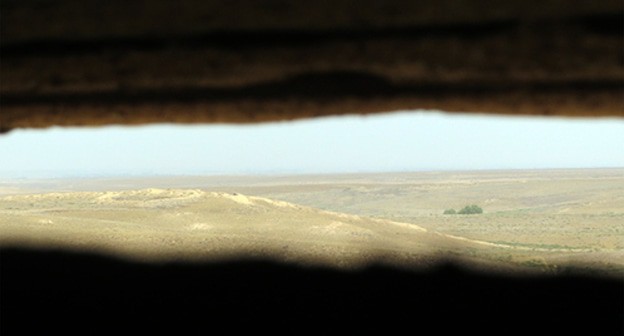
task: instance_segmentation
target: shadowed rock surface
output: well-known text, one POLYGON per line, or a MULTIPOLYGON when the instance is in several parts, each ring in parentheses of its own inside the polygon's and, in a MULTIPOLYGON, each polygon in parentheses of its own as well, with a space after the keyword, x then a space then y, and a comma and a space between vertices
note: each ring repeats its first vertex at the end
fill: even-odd
POLYGON ((2 66, 0 129, 78 125, 137 124, 160 122, 261 122, 340 114, 371 113, 409 109, 436 109, 454 112, 478 112, 533 115, 596 116, 624 116, 623 45, 624 4, 616 0, 595 2, 554 0, 540 1, 497 1, 483 0, 441 1, 340 1, 324 2, 284 1, 106 1, 4 1, 0 4, 2 12, 0 51, 2 66))
POLYGON ((135 263, 89 254, 77 254, 51 250, 3 249, 0 253, 2 265, 2 334, 114 332, 120 330, 145 333, 156 332, 196 333, 269 332, 273 334, 377 332, 391 334, 407 332, 415 334, 477 331, 481 334, 499 334, 512 330, 519 333, 587 334, 618 335, 622 330, 624 284, 620 280, 575 274, 552 277, 532 277, 518 278, 475 273, 448 263, 423 273, 376 266, 359 271, 347 272, 324 268, 306 268, 254 259, 234 260, 222 263, 184 263, 150 264, 135 263))

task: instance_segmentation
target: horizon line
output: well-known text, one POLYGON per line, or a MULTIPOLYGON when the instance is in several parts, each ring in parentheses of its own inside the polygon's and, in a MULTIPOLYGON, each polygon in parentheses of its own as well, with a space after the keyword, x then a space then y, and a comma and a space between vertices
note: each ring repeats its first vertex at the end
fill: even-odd
POLYGON ((436 173, 456 173, 489 172, 548 171, 577 170, 624 170, 624 166, 598 166, 596 167, 547 167, 525 168, 471 168, 467 169, 463 168, 453 169, 418 169, 379 171, 334 171, 306 172, 302 171, 296 172, 281 171, 249 172, 218 172, 196 173, 165 173, 161 174, 155 173, 82 173, 68 174, 64 176, 46 176, 45 171, 39 171, 29 176, 2 176, 0 173, 0 180, 48 179, 72 179, 129 178, 166 178, 213 177, 253 177, 272 176, 276 177, 314 176, 378 175, 391 174, 406 174, 421 173, 425 174, 436 173))

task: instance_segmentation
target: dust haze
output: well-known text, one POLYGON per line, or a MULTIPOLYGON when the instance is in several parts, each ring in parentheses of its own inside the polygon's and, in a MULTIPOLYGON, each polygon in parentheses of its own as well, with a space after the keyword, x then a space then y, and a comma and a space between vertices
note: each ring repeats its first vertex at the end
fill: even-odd
POLYGON ((0 182, 0 243, 2 247, 27 246, 94 251, 147 262, 174 260, 218 260, 238 258, 266 258, 295 264, 353 268, 382 263, 412 268, 426 268, 447 260, 492 271, 559 274, 573 270, 619 276, 624 276, 624 169, 569 169, 565 170, 531 170, 271 176, 201 176, 20 180, 8 180, 0 182), (473 203, 484 210, 479 214, 443 214, 448 209, 458 210, 473 203))

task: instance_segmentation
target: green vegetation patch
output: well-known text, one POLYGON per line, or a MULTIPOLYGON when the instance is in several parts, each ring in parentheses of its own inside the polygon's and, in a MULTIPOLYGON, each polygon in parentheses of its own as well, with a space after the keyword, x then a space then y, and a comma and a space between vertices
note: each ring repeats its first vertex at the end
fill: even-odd
POLYGON ((477 205, 472 204, 474 205, 468 205, 456 212, 454 209, 448 209, 443 212, 443 214, 447 215, 460 214, 481 214, 483 213, 483 209, 477 205))

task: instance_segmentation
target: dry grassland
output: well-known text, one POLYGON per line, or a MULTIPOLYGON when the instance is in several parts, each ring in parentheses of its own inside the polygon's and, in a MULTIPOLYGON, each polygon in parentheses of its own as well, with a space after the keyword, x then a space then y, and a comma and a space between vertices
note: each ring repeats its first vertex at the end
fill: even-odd
POLYGON ((0 243, 4 246, 18 245, 53 246, 101 251, 145 260, 235 258, 240 256, 265 257, 296 263, 317 263, 343 267, 355 267, 377 262, 427 267, 443 259, 450 259, 489 269, 563 273, 572 267, 624 276, 624 169, 596 169, 589 170, 446 172, 305 176, 205 177, 7 181, 0 183, 0 243), (479 215, 443 215, 444 208, 458 209, 468 204, 479 204, 485 211, 479 215))

